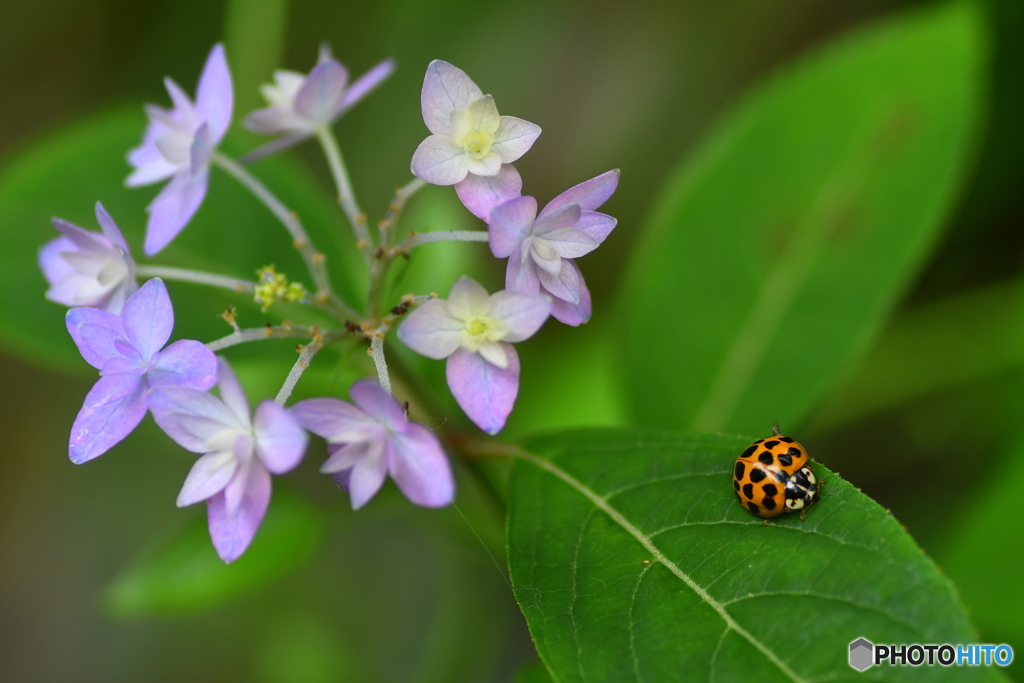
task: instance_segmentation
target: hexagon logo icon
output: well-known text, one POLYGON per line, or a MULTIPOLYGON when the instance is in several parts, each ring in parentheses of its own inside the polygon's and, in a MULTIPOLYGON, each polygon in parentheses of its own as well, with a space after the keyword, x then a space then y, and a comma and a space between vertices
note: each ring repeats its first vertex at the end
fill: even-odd
POLYGON ((849 650, 849 665, 853 668, 862 672, 873 665, 873 644, 862 637, 850 643, 849 650))

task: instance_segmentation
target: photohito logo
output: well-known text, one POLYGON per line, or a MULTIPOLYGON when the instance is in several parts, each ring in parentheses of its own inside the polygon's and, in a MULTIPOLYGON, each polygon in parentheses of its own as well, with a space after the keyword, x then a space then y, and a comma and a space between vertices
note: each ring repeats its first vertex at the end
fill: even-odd
POLYGON ((1013 661, 1013 649, 1009 645, 975 644, 925 644, 877 645, 861 637, 849 644, 849 663, 852 668, 862 672, 874 665, 887 664, 891 666, 935 666, 988 666, 992 665, 1007 666, 1013 661))

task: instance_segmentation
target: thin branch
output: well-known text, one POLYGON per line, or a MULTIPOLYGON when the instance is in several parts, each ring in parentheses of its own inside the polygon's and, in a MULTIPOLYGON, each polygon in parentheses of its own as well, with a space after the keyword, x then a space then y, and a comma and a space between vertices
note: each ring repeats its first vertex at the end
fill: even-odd
POLYGON ((352 226, 360 252, 364 255, 364 261, 369 264, 374 245, 368 229, 366 216, 361 210, 355 197, 354 191, 337 140, 329 127, 325 125, 318 128, 316 132, 316 136, 322 147, 337 188, 337 199, 352 226))
POLYGON ((298 381, 309 365, 313 357, 319 350, 323 348, 325 342, 324 335, 314 335, 311 342, 302 347, 298 358, 289 373, 275 400, 278 404, 283 406, 291 395, 298 381))
POLYGON ((392 393, 390 379, 387 366, 384 355, 384 341, 385 335, 382 333, 377 333, 371 339, 371 345, 369 350, 369 354, 372 358, 377 372, 379 384, 386 390, 389 395, 392 393))
POLYGON ((424 233, 411 233, 401 242, 394 247, 395 251, 408 250, 426 243, 445 241, 460 241, 487 242, 489 238, 488 231, 472 230, 455 230, 453 231, 439 231, 424 233))
POLYGON ((218 152, 214 152, 210 160, 245 186, 275 215, 288 231, 293 240, 293 246, 299 251, 305 262, 317 290, 315 295, 316 300, 330 305, 335 315, 340 319, 357 317, 357 315, 332 289, 327 272, 324 255, 316 251, 296 214, 290 210, 257 179, 242 166, 218 152))
POLYGON ((214 352, 240 344, 268 339, 281 338, 309 338, 322 337, 329 341, 336 340, 348 332, 344 330, 336 330, 320 331, 316 326, 298 326, 287 323, 280 326, 274 326, 268 325, 264 327, 241 329, 231 334, 206 344, 209 349, 214 352))
POLYGON ((170 267, 146 265, 137 265, 135 274, 145 277, 158 277, 163 279, 201 284, 227 289, 240 293, 253 293, 256 286, 255 282, 200 271, 170 267))

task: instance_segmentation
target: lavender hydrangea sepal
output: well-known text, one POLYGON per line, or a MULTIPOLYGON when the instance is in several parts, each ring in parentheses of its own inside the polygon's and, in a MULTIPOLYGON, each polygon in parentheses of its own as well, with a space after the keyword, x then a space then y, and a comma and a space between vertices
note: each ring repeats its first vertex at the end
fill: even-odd
POLYGON ((62 235, 46 243, 40 250, 38 260, 41 269, 50 286, 45 295, 50 300, 69 306, 89 306, 120 314, 127 297, 137 289, 135 278, 135 264, 122 233, 101 203, 97 202, 94 209, 103 233, 92 233, 59 218, 53 218, 53 226, 62 235))
POLYGON ((150 256, 164 248, 190 221, 205 197, 208 181, 210 156, 229 128, 233 107, 232 82, 223 46, 218 43, 210 52, 199 80, 195 104, 180 87, 169 78, 164 81, 173 106, 170 111, 150 104, 145 109, 150 120, 140 145, 129 152, 128 159, 134 170, 125 181, 130 188, 170 179, 167 185, 147 208, 149 215, 144 250, 150 256))
POLYGON ((470 419, 488 434, 497 434, 505 425, 514 405, 518 393, 520 365, 517 353, 510 343, 500 343, 506 359, 505 368, 497 367, 480 354, 459 349, 450 356, 446 364, 446 379, 453 396, 470 419))
POLYGON ((503 163, 497 175, 488 177, 469 174, 454 186, 457 195, 465 207, 478 218, 489 223, 490 213, 496 206, 521 196, 522 188, 522 178, 513 165, 503 163))
POLYGON ((421 109, 425 123, 432 134, 419 145, 412 158, 411 169, 414 175, 431 184, 454 185, 464 180, 469 174, 488 177, 497 175, 504 164, 510 164, 527 152, 541 133, 541 129, 534 124, 516 117, 499 115, 492 96, 484 94, 462 70, 442 60, 435 60, 428 65, 421 93, 421 109))
POLYGON ((349 491, 353 509, 360 509, 376 494, 389 474, 406 497, 415 504, 427 507, 441 507, 449 504, 454 498, 454 481, 450 466, 436 435, 421 425, 408 420, 399 404, 380 386, 369 380, 360 380, 349 390, 355 405, 333 398, 312 399, 299 402, 290 411, 305 428, 327 440, 330 456, 321 468, 322 473, 330 474, 341 487, 349 491))
POLYGON ((216 363, 214 355, 201 343, 182 339, 161 350, 173 328, 173 310, 163 282, 156 278, 147 282, 127 300, 121 315, 90 308, 71 308, 66 317, 67 328, 86 361, 99 370, 102 376, 89 393, 73 425, 69 445, 69 458, 78 465, 104 453, 130 433, 145 416, 151 389, 172 386, 188 386, 205 391, 216 381, 216 363))
POLYGON ((214 547, 225 562, 232 562, 240 556, 250 544, 268 508, 271 491, 270 474, 283 474, 296 466, 304 454, 308 439, 304 430, 283 407, 268 399, 260 403, 252 420, 244 392, 227 363, 222 358, 218 364, 219 398, 205 392, 185 387, 164 388, 153 393, 152 409, 156 422, 172 439, 188 450, 202 454, 188 475, 176 502, 181 507, 207 500, 209 529, 214 547))
POLYGON ((431 300, 413 311, 399 327, 398 336, 405 344, 418 353, 434 359, 448 358, 446 370, 449 386, 460 406, 470 419, 482 429, 493 434, 502 429, 518 394, 519 359, 510 343, 523 341, 536 333, 550 314, 552 305, 550 297, 537 293, 505 290, 489 295, 477 282, 461 277, 452 288, 448 300, 431 300))
POLYGON ((373 90, 395 70, 394 61, 389 59, 376 65, 349 85, 348 69, 331 56, 329 47, 322 45, 317 65, 307 74, 286 70, 279 70, 274 73, 274 83, 262 86, 261 91, 268 103, 268 107, 252 112, 246 117, 245 126, 254 132, 268 134, 281 134, 289 136, 289 145, 309 136, 319 127, 329 125, 373 90))
POLYGON ((574 260, 597 248, 616 226, 616 219, 594 210, 606 201, 617 188, 619 171, 612 170, 571 188, 557 197, 538 213, 536 201, 528 197, 515 198, 494 208, 490 216, 488 231, 492 253, 499 258, 509 257, 506 273, 506 288, 520 291, 547 293, 554 297, 553 316, 565 324, 578 325, 588 321, 592 313, 590 293, 574 260))

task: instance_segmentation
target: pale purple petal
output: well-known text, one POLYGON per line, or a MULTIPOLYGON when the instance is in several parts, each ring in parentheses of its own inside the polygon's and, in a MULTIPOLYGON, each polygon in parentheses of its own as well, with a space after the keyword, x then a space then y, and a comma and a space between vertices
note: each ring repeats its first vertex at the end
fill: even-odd
POLYGON ((329 122, 334 114, 339 109, 348 78, 347 70, 335 59, 318 63, 310 72, 296 94, 294 102, 295 111, 311 123, 320 124, 329 122))
POLYGON ((615 227, 617 223, 616 219, 606 214, 594 211, 588 211, 584 210, 576 227, 590 236, 600 245, 615 227))
POLYGON ((140 368, 133 371, 112 373, 103 375, 88 392, 83 404, 83 408, 94 408, 105 404, 117 402, 136 392, 143 380, 140 368))
POLYGON ((407 346, 418 353, 432 359, 441 359, 450 356, 459 345, 460 335, 465 329, 465 323, 454 318, 451 313, 447 302, 435 299, 427 302, 412 311, 401 324, 397 331, 398 338, 407 346))
POLYGON ((164 188, 147 208, 149 214, 144 249, 146 255, 151 256, 163 249, 188 223, 204 199, 208 184, 209 166, 202 166, 196 174, 185 172, 177 174, 164 188))
POLYGON ((483 96, 482 92, 470 78, 462 70, 443 60, 434 60, 428 65, 421 93, 421 106, 423 118, 429 130, 436 135, 451 136, 450 116, 453 111, 467 107, 469 103, 483 96))
POLYGON ((320 468, 320 472, 327 474, 334 474, 345 470, 349 470, 359 461, 366 457, 370 450, 372 445, 380 441, 369 440, 350 443, 341 445, 335 444, 329 447, 330 456, 320 468))
POLYGON ((149 383, 154 387, 187 387, 204 391, 212 387, 217 381, 217 358, 203 343, 193 340, 178 340, 167 346, 160 354, 148 373, 149 383))
POLYGON ((552 316, 563 323, 572 326, 577 326, 588 321, 591 316, 591 296, 577 265, 571 260, 565 260, 566 267, 570 267, 576 272, 579 283, 579 303, 574 303, 557 298, 553 299, 552 316))
POLYGON ((347 88, 341 101, 339 111, 335 115, 342 113, 353 106, 393 73, 396 62, 392 59, 387 59, 376 65, 357 79, 347 88))
POLYGON ((522 244, 524 239, 530 234, 537 211, 537 204, 536 199, 530 196, 523 196, 503 203, 492 210, 488 228, 489 244, 493 255, 499 258, 506 258, 512 256, 522 244))
POLYGON ((147 153, 145 156, 155 156, 151 161, 141 162, 144 156, 141 152, 142 148, 137 149, 140 153, 130 156, 130 162, 135 166, 135 170, 126 178, 125 183, 126 187, 138 187, 162 181, 175 175, 179 171, 179 166, 164 159, 155 146, 145 148, 147 153))
POLYGON ((507 325, 508 330, 503 337, 503 341, 510 342, 520 342, 532 336, 536 333, 547 319, 551 310, 551 301, 548 296, 505 289, 491 296, 492 307, 490 316, 501 321, 507 325))
POLYGON ((346 402, 331 398, 319 398, 300 401, 289 410, 301 426, 331 443, 346 443, 354 441, 365 441, 379 436, 383 430, 381 426, 356 407, 346 402))
POLYGON ((461 181, 455 184, 456 193, 466 208, 477 217, 486 222, 490 222, 490 215, 493 209, 499 205, 520 196, 522 188, 522 179, 515 167, 510 164, 503 164, 496 176, 481 176, 473 174, 469 174, 461 181))
POLYGON ((208 123, 204 122, 195 132, 192 142, 189 149, 189 171, 194 177, 199 174, 208 163, 216 144, 214 140, 208 123))
POLYGON ((147 113, 158 121, 162 121, 166 125, 170 125, 176 122, 190 128, 196 125, 199 119, 191 100, 182 87, 169 77, 165 77, 164 84, 171 99, 173 107, 172 111, 167 111, 154 105, 146 109, 147 113))
MULTIPOLYGON (((66 277, 74 272, 74 268, 67 263, 64 259, 60 257, 61 252, 73 251, 77 246, 67 237, 62 236, 50 240, 41 247, 38 254, 38 261, 45 278, 51 283, 58 283, 66 277)), ((55 226, 59 219, 54 219, 55 226)))
POLYGON ((490 296, 480 284, 470 278, 463 276, 454 283, 449 293, 448 302, 449 310, 454 317, 464 320, 472 316, 487 315, 491 307, 490 296))
MULTIPOLYGON (((239 558, 249 545, 265 515, 271 494, 271 474, 261 466, 255 465, 247 474, 243 489, 244 493, 234 514, 229 514, 224 492, 209 499, 208 506, 208 521, 210 534, 214 547, 223 561, 229 563, 239 558)), ((242 475, 240 471, 235 477, 242 475)))
POLYGON ((369 416, 386 424, 391 428, 396 430, 400 429, 406 424, 406 420, 404 411, 395 399, 382 387, 372 380, 364 379, 353 384, 349 391, 350 395, 356 405, 369 416))
POLYGON ((527 292, 538 292, 540 288, 540 282, 535 265, 531 258, 522 259, 518 254, 513 254, 509 260, 506 272, 506 289, 527 292))
POLYGON ((231 448, 234 458, 239 464, 239 469, 237 474, 224 489, 225 497, 225 506, 227 514, 234 515, 240 507, 246 494, 249 483, 249 475, 256 470, 266 470, 253 455, 253 439, 250 433, 235 433, 231 448))
POLYGON ((581 215, 581 210, 578 204, 573 203, 564 206, 555 211, 546 214, 536 219, 532 233, 546 238, 548 233, 564 228, 576 226, 580 219, 581 215))
POLYGON ((263 465, 273 474, 283 474, 297 466, 305 452, 309 437, 288 411, 282 406, 271 400, 264 400, 257 406, 253 424, 256 453, 263 465))
POLYGON ((420 143, 412 158, 411 165, 412 173, 428 183, 445 186, 457 183, 465 178, 468 171, 468 156, 462 148, 455 145, 451 140, 435 135, 431 135, 420 143))
POLYGON ((436 435, 424 426, 414 423, 409 423, 404 433, 394 436, 393 459, 391 465, 391 475, 399 489, 414 504, 427 507, 442 507, 451 503, 454 497, 454 481, 450 465, 436 435))
POLYGON ((68 311, 65 317, 68 331, 83 357, 93 367, 100 369, 112 358, 122 356, 117 348, 116 341, 125 337, 121 317, 109 312, 93 308, 76 308, 68 311))
POLYGON ((218 43, 211 50, 201 75, 197 89, 196 108, 198 117, 209 124, 214 145, 223 138, 231 121, 233 106, 233 87, 223 45, 218 43))
POLYGON ((620 172, 617 168, 579 184, 563 192, 550 202, 541 212, 541 217, 568 204, 577 203, 584 211, 594 211, 610 198, 617 188, 620 172))
POLYGON ((84 405, 78 414, 72 427, 69 445, 69 458, 76 464, 81 464, 104 453, 127 436, 141 422, 146 412, 146 398, 143 383, 139 383, 134 391, 120 400, 90 407, 84 405))
POLYGON ((449 357, 446 367, 447 382, 457 402, 469 418, 478 426, 489 434, 496 434, 503 428, 514 404, 518 391, 520 366, 517 354, 511 344, 503 344, 508 358, 508 368, 499 369, 487 362, 480 354, 459 349, 449 357))
POLYGON ((502 160, 497 154, 492 152, 480 159, 477 159, 467 154, 465 158, 467 173, 488 177, 496 176, 500 171, 502 166, 502 160))
MULTIPOLYGON (((274 134, 289 131, 302 131, 301 135, 295 136, 295 142, 307 136, 310 125, 306 120, 295 114, 292 110, 281 107, 273 106, 248 113, 244 122, 245 127, 254 132, 264 134, 274 134)), ((246 155, 242 160, 248 160, 256 155, 256 150, 246 155)), ((262 146, 259 150, 262 156, 262 146)))
POLYGON ((367 454, 354 465, 349 476, 349 491, 353 510, 357 510, 364 506, 377 492, 383 484, 387 471, 388 457, 387 452, 393 448, 390 440, 378 440, 370 443, 367 454))
POLYGON ((177 507, 184 507, 208 499, 222 491, 236 473, 239 464, 232 451, 221 451, 207 454, 197 460, 191 469, 177 498, 176 503, 177 507))
POLYGON ((561 268, 557 274, 553 274, 541 268, 538 273, 542 287, 551 293, 554 297, 574 303, 578 303, 580 299, 580 278, 577 270, 567 265, 567 260, 563 259, 561 268))
POLYGON ((544 239, 553 246, 561 258, 577 258, 589 253, 598 247, 598 242, 586 233, 574 227, 567 227, 554 230, 544 235, 544 239))
POLYGON ((244 391, 235 375, 226 360, 222 357, 217 357, 216 361, 217 367, 217 384, 221 400, 235 417, 238 423, 247 427, 250 425, 250 411, 249 404, 244 391))
POLYGON ((169 387, 152 390, 149 396, 149 407, 157 424, 168 436, 185 449, 197 453, 204 453, 232 448, 237 434, 247 430, 248 423, 240 423, 236 416, 217 397, 200 390, 183 387, 169 387))
POLYGON ((126 336, 145 359, 149 360, 163 347, 169 337, 173 327, 173 311, 165 285, 161 279, 155 278, 146 282, 126 303, 121 317, 126 336))
POLYGON ((501 116, 499 126, 495 134, 492 151, 499 155, 503 163, 510 163, 515 161, 525 154, 532 146, 541 132, 541 128, 535 124, 513 116, 501 116))

